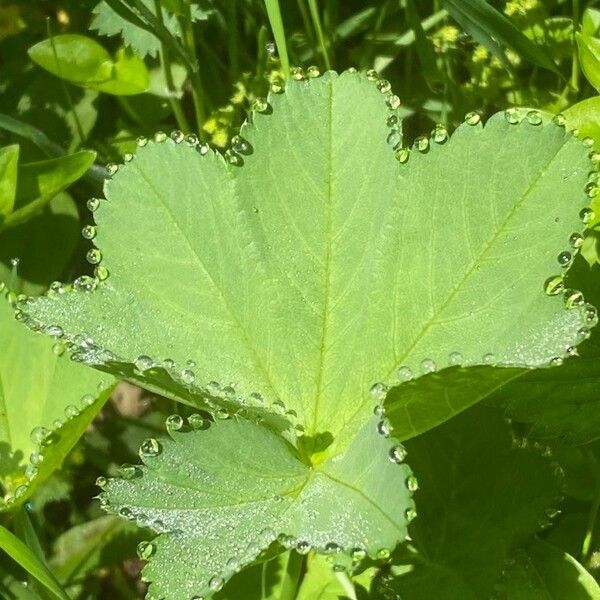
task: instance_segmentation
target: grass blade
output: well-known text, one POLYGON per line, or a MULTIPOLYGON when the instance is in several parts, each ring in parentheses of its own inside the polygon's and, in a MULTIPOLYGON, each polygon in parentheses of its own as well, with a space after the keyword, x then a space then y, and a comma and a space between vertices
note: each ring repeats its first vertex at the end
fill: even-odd
POLYGON ((265 6, 277 48, 281 63, 282 70, 286 78, 288 78, 290 72, 286 41, 282 18, 278 0, 265 0, 265 6))
POLYGON ((70 600, 69 596, 66 594, 51 572, 38 558, 35 553, 13 534, 5 528, 0 525, 0 549, 4 550, 8 555, 47 589, 52 593, 53 597, 59 600, 70 600))

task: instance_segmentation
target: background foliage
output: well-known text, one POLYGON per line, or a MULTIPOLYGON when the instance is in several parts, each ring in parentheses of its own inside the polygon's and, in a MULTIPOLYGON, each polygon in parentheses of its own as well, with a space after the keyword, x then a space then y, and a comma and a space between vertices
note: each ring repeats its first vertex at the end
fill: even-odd
MULTIPOLYGON (((594 1, 522 0, 483 2, 475 0, 415 0, 263 2, 258 0, 104 0, 93 6, 82 0, 5 0, 0 5, 0 281, 9 302, 16 302, 21 294, 62 293, 61 279, 83 288, 107 276, 92 245, 96 234, 91 218, 106 175, 138 149, 138 139, 177 129, 219 149, 241 148, 237 134, 250 108, 260 110, 269 90, 277 92, 286 78, 299 79, 332 69, 376 69, 401 99, 397 111, 405 147, 429 132, 454 131, 473 110, 484 119, 513 105, 541 111, 545 120, 558 113, 594 151, 600 148, 600 3, 594 1)), ((327 557, 285 552, 285 539, 219 590, 216 597, 269 599, 314 598, 489 598, 517 600, 598 598, 600 574, 600 472, 599 337, 594 332, 559 369, 536 371, 496 386, 492 366, 483 387, 467 382, 473 396, 462 401, 476 406, 405 443, 421 487, 414 497, 420 515, 409 528, 413 541, 377 561, 365 561, 351 581, 340 565, 335 574, 327 557)), ((118 465, 137 463, 140 443, 163 434, 165 418, 175 411, 187 417, 192 413, 168 399, 121 384, 107 401, 113 381, 65 361, 60 331, 53 331, 54 342, 14 328, 13 322, 0 327, 0 511, 0 596, 11 599, 84 598, 143 598, 146 588, 138 573, 151 552, 150 533, 101 510, 95 478, 124 472, 118 465), (40 408, 38 415, 6 410, 28 400, 40 408), (20 440, 8 435, 14 421, 20 421, 20 440), (65 368, 60 377, 41 376, 65 368), (9 385, 17 370, 19 387, 9 385)), ((420 431, 402 432, 402 407, 465 389, 461 370, 450 370, 390 391, 388 415, 400 436, 408 438, 420 431)), ((573 242, 580 251, 567 277, 567 288, 581 289, 590 303, 600 305, 598 253, 600 210, 587 214, 585 235, 573 242)), ((1 323, 11 310, 2 304, 1 323)))

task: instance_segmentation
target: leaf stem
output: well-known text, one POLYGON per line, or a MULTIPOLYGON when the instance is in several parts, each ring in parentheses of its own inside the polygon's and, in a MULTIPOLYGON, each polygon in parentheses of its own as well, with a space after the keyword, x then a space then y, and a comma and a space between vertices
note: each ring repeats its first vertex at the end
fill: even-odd
POLYGON ((269 20, 274 37, 281 63, 281 67, 285 78, 289 78, 290 70, 285 34, 281 13, 278 0, 264 0, 269 20))
POLYGON ((600 507, 600 465, 592 451, 588 450, 585 452, 591 464, 595 482, 594 493, 588 516, 588 520, 586 530, 586 534, 582 545, 582 549, 581 553, 583 562, 587 559, 590 553, 594 535, 594 531, 600 507))
POLYGON ((337 578, 344 590, 347 597, 351 600, 357 600, 356 591, 354 585, 352 581, 346 572, 335 572, 336 578, 337 578))
POLYGON ((575 92, 579 90, 579 57, 578 46, 575 39, 575 34, 577 30, 579 22, 580 8, 579 0, 572 0, 572 16, 573 22, 572 57, 571 86, 575 92))
POLYGON ((312 21, 319 43, 321 53, 323 57, 324 63, 327 70, 331 70, 331 66, 321 23, 317 0, 308 0, 308 3, 312 21))
POLYGON ((304 570, 305 556, 298 553, 293 550, 289 550, 288 559, 283 577, 279 594, 279 600, 293 600, 295 599, 304 570))
MULTIPOLYGON (((168 99, 172 110, 179 128, 186 132, 190 132, 190 127, 186 117, 180 100, 177 96, 177 91, 174 83, 170 58, 169 51, 162 39, 160 39, 160 45, 161 47, 159 55, 162 69, 164 73, 168 95, 168 99)), ((160 23, 164 26, 164 22, 160 0, 154 0, 156 15, 160 23)))
POLYGON ((205 113, 203 103, 203 88, 200 76, 193 26, 190 0, 185 0, 185 15, 181 21, 184 37, 185 46, 191 57, 193 68, 189 74, 192 88, 192 95, 197 127, 197 133, 201 135, 203 125, 205 121, 205 113))

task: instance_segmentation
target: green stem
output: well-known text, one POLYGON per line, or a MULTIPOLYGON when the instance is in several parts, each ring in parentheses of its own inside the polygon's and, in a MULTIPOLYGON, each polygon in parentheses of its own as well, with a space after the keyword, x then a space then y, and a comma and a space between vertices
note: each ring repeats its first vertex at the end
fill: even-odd
POLYGON ((323 33, 317 0, 308 0, 308 3, 314 28, 319 42, 320 50, 323 57, 324 63, 327 70, 331 70, 331 66, 326 46, 326 42, 323 33))
POLYGON ((78 135, 80 139, 80 144, 85 143, 85 135, 71 96, 66 83, 62 75, 61 68, 57 53, 49 16, 46 20, 47 32, 50 39, 53 54, 57 70, 65 96, 74 120, 78 135))
POLYGON ((194 68, 189 74, 192 88, 192 95, 198 135, 202 134, 202 127, 205 121, 205 114, 203 102, 203 87, 199 72, 199 66, 196 49, 191 11, 191 5, 190 0, 186 0, 185 5, 185 14, 182 20, 182 24, 184 33, 184 42, 191 57, 194 68))
POLYGON ((288 560, 281 584, 278 600, 294 600, 296 596, 304 569, 305 556, 291 550, 288 554, 288 560))
POLYGON ((356 591, 351 579, 346 572, 336 572, 336 577, 344 589, 345 595, 351 600, 357 600, 356 591))
MULTIPOLYGON (((184 131, 189 132, 190 128, 182 106, 181 102, 177 96, 177 91, 174 83, 169 52, 164 42, 160 40, 161 43, 160 56, 161 67, 163 71, 169 97, 168 99, 179 128, 184 131)), ((162 25, 164 25, 163 15, 160 0, 154 0, 155 9, 157 18, 162 25)))
POLYGON ((581 553, 583 562, 587 559, 591 550, 596 522, 600 508, 600 465, 592 451, 588 450, 586 454, 591 464, 594 475, 595 486, 594 493, 588 516, 588 521, 586 529, 586 534, 582 545, 582 549, 581 553))
POLYGON ((281 63, 282 70, 285 77, 289 79, 290 69, 285 34, 278 0, 264 0, 270 24, 274 37, 281 63))
POLYGON ((578 27, 579 21, 580 9, 579 0, 572 0, 573 35, 572 46, 573 44, 572 57, 571 86, 575 92, 579 90, 579 62, 578 47, 575 38, 575 33, 578 27))

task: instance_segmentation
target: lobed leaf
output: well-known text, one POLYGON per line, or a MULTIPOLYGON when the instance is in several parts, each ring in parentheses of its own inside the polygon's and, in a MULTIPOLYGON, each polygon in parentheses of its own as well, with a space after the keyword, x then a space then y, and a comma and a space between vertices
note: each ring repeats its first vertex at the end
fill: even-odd
POLYGON ((101 482, 105 489, 99 498, 108 510, 161 532, 155 541, 144 546, 140 555, 151 559, 143 574, 151 583, 149 595, 161 598, 208 597, 219 590, 234 573, 251 562, 277 538, 284 545, 305 553, 312 549, 331 555, 343 551, 356 557, 388 557, 393 547, 405 538, 407 524, 415 510, 410 495, 416 485, 407 466, 401 463, 405 452, 393 439, 380 435, 377 416, 368 421, 345 452, 312 467, 301 461, 293 448, 280 437, 261 425, 236 417, 211 423, 196 415, 187 422, 175 415, 169 419, 171 440, 149 439, 139 448, 145 467, 124 467, 124 478, 101 482))
MULTIPOLYGON (((451 136, 439 130, 432 140, 419 139, 411 152, 400 150, 398 163, 390 146, 398 145, 396 103, 387 83, 349 71, 306 81, 290 81, 284 94, 271 94, 272 114, 256 113, 225 159, 179 134, 143 145, 134 160, 114 175, 104 188, 107 200, 98 202, 95 262, 101 260, 98 280, 83 279, 68 293, 38 300, 25 308, 33 324, 60 324, 69 340, 85 340, 79 356, 94 366, 116 372, 157 392, 198 405, 216 396, 240 404, 254 404, 258 391, 268 407, 283 405, 309 436, 330 432, 335 439, 331 453, 343 448, 361 427, 387 386, 450 364, 540 367, 561 359, 595 321, 578 293, 563 288, 562 275, 576 251, 565 248, 589 214, 589 149, 555 123, 544 121, 538 112, 497 114, 483 128, 475 114, 451 136)), ((427 406, 420 432, 465 408, 472 400, 453 406, 427 406)))

